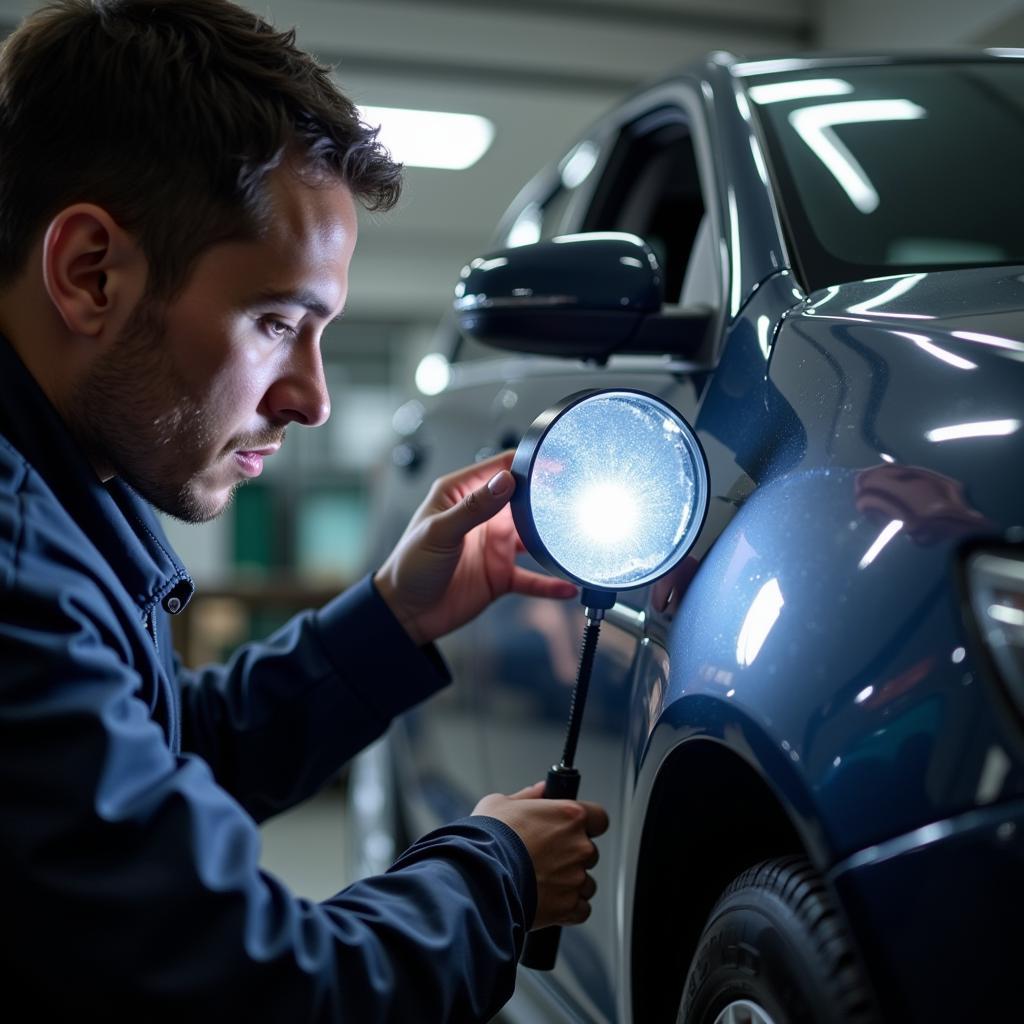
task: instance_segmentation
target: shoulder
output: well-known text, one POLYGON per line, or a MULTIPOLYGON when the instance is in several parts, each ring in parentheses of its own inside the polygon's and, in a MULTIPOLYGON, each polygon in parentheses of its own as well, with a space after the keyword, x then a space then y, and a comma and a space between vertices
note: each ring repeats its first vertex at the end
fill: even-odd
POLYGON ((23 531, 24 511, 21 498, 30 469, 26 460, 7 438, 0 435, 0 579, 10 586, 23 531))
POLYGON ((62 504, 46 482, 25 457, 7 438, 0 436, 0 578, 6 589, 16 589, 26 583, 26 577, 45 575, 54 584, 66 582, 68 574, 76 576, 89 566, 89 553, 94 547, 74 518, 62 504))

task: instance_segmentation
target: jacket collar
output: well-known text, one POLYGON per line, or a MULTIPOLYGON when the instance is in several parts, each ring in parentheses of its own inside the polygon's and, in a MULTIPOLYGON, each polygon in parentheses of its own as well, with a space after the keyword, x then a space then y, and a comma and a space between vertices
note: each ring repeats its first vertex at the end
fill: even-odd
POLYGON ((64 422, 6 338, 0 335, 0 431, 45 481, 57 499, 96 545, 145 616, 158 601, 173 614, 185 607, 195 587, 183 565, 171 549, 152 509, 130 486, 116 478, 105 484, 99 481, 84 454, 68 430, 64 422))

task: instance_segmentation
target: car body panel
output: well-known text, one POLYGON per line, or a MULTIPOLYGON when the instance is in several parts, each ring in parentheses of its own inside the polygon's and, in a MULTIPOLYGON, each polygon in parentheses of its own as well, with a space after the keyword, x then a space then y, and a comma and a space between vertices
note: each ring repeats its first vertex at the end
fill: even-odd
MULTIPOLYGON (((675 576, 675 599, 664 613, 651 606, 649 587, 621 593, 602 629, 578 752, 582 798, 602 802, 613 820, 594 873, 599 889, 590 921, 564 932, 555 971, 523 974, 522 1019, 608 1021, 672 1019, 690 953, 718 891, 756 858, 801 851, 825 875, 853 932, 885 1013, 896 1020, 926 1020, 963 1001, 957 958, 996 992, 1004 993, 1008 950, 999 948, 1020 903, 1020 805, 1024 795, 1024 727, 986 658, 966 603, 963 559, 975 546, 1024 541, 1024 414, 1024 266, 900 273, 806 293, 792 260, 745 79, 758 69, 715 54, 705 64, 632 97, 583 137, 597 154, 593 172, 544 230, 585 231, 623 134, 670 108, 684 118, 691 134, 713 244, 699 254, 721 285, 721 303, 701 359, 615 355, 603 364, 522 355, 453 363, 451 383, 441 395, 417 399, 416 423, 401 440, 403 457, 379 490, 375 561, 383 557, 432 477, 517 444, 536 415, 571 393, 590 388, 635 388, 664 398, 692 424, 708 458, 710 497, 704 530, 675 576), (996 916, 1000 929, 977 943, 950 924, 936 934, 924 906, 957 870, 972 880, 962 893, 946 894, 948 920, 983 921, 970 899, 998 900, 997 882, 1009 897, 996 916)), ((541 777, 561 752, 582 627, 581 606, 509 596, 440 644, 456 679, 451 691, 403 718, 390 734, 407 826, 420 832, 469 809, 485 790, 513 791, 541 777)), ((558 193, 559 170, 552 166, 524 189, 499 226, 495 246, 502 247, 525 213, 558 193)))

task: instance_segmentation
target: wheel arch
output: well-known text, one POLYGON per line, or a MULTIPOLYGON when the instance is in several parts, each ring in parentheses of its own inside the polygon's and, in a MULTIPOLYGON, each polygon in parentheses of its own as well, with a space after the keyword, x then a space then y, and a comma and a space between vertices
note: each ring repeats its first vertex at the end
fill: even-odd
POLYGON ((760 860, 792 853, 811 855, 782 802, 752 765, 718 740, 697 738, 677 744, 661 763, 648 800, 635 867, 630 949, 632 1020, 646 1022, 674 1022, 687 970, 704 925, 716 899, 738 873, 760 860), (670 915, 672 943, 664 942, 666 915, 670 915))

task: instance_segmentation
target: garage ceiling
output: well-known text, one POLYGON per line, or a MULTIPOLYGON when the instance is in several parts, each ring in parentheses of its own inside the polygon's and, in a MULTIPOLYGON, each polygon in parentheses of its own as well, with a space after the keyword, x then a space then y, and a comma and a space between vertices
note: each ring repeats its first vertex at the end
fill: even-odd
MULTIPOLYGON (((405 318, 431 323, 447 305, 460 266, 485 248, 496 219, 520 187, 540 166, 561 155, 585 126, 638 85, 717 48, 753 55, 798 51, 814 41, 861 47, 886 36, 886 19, 907 29, 895 39, 912 40, 928 25, 927 42, 935 44, 936 22, 968 26, 1000 13, 1003 20, 1019 17, 1020 5, 1001 0, 977 0, 967 11, 955 0, 857 0, 460 0, 247 0, 280 27, 296 26, 301 44, 337 68, 338 81, 357 103, 484 114, 496 125, 495 143, 475 167, 460 171, 408 169, 402 206, 381 218, 365 217, 353 270, 350 307, 351 318, 405 318)), ((12 26, 35 4, 27 0, 0 0, 0 22, 12 26)))
POLYGON ((608 0, 518 0, 513 4, 482 0, 332 0, 279 0, 272 9, 277 22, 295 21, 304 44, 336 65, 339 81, 357 102, 482 114, 496 125, 495 143, 476 166, 464 171, 408 170, 404 201, 397 211, 366 226, 353 270, 351 308, 440 312, 446 306, 460 266, 485 247, 498 216, 520 187, 543 164, 561 155, 585 126, 640 83, 711 49, 792 49, 809 36, 809 25, 804 0, 648 0, 633 4, 608 0))
MULTIPOLYGON (((494 143, 477 165, 464 171, 408 169, 404 199, 398 209, 379 218, 364 217, 360 243, 353 266, 349 313, 354 317, 401 316, 430 322, 446 307, 460 266, 485 246, 496 220, 516 192, 539 167, 560 155, 584 127, 637 85, 710 49, 730 48, 743 51, 791 50, 810 36, 806 0, 517 0, 513 3, 490 0, 273 0, 248 4, 281 27, 296 25, 300 44, 333 65, 342 88, 358 103, 483 114, 497 126, 494 143)), ((36 4, 21 0, 0 0, 0 21, 11 27, 36 4)))

